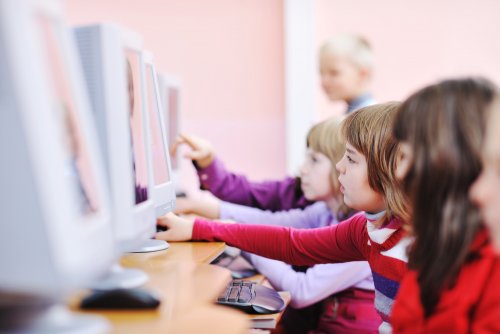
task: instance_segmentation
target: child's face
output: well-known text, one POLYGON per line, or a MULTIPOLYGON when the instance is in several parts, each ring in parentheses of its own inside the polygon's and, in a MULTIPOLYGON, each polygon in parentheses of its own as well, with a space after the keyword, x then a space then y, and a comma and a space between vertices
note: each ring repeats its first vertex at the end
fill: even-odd
POLYGON ((336 55, 328 52, 323 52, 320 56, 320 73, 322 89, 331 101, 336 101, 340 100, 348 102, 357 97, 364 91, 367 77, 366 71, 359 68, 347 58, 347 56, 336 55))
POLYGON ((346 151, 342 159, 337 163, 336 168, 339 173, 339 179, 341 186, 341 191, 344 195, 344 201, 346 205, 356 210, 374 213, 384 211, 385 207, 383 196, 371 188, 368 181, 368 174, 366 158, 352 146, 346 142, 346 151))
POLYGON ((334 194, 331 178, 332 168, 332 164, 329 158, 325 155, 308 148, 306 155, 306 159, 300 169, 301 185, 302 190, 306 199, 313 201, 325 201, 331 199, 334 194))
POLYGON ((492 111, 493 115, 486 135, 483 153, 483 169, 480 175, 473 185, 470 190, 470 195, 472 199, 480 208, 483 221, 489 228, 491 237, 497 251, 500 253, 500 109, 492 111))

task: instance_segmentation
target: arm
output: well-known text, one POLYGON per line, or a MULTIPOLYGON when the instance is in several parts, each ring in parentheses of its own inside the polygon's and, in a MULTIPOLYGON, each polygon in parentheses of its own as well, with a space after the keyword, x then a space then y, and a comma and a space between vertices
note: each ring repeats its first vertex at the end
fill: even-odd
MULTIPOLYGON (((366 222, 363 214, 358 214, 339 224, 315 229, 294 229, 285 227, 258 225, 236 224, 219 224, 198 219, 188 227, 183 228, 191 233, 182 233, 182 239, 188 236, 195 240, 223 241, 230 245, 255 254, 297 265, 311 265, 323 263, 331 263, 366 260, 363 249, 367 241, 366 222)), ((180 240, 175 235, 177 228, 170 224, 166 226, 172 227, 174 231, 167 231, 165 237, 172 236, 171 240, 180 240)))
POLYGON ((266 209, 274 211, 285 210, 296 207, 304 207, 311 204, 303 198, 300 185, 296 183, 296 179, 291 178, 287 178, 281 181, 253 182, 249 181, 245 176, 229 172, 220 161, 215 158, 215 153, 211 144, 206 140, 195 136, 183 134, 179 135, 172 147, 172 154, 174 154, 180 145, 186 144, 192 149, 183 156, 192 160, 198 172, 201 188, 212 192, 216 197, 229 202, 266 209))
POLYGON ((269 225, 288 226, 296 228, 311 228, 325 226, 330 222, 331 215, 325 203, 321 202, 316 203, 304 209, 295 209, 287 211, 272 212, 235 204, 225 202, 221 202, 219 208, 219 215, 221 219, 228 219, 240 222, 252 224, 262 224, 269 225))
POLYGON ((248 180, 246 176, 229 172, 220 160, 214 159, 211 164, 204 168, 197 167, 201 188, 209 191, 222 200, 229 202, 273 211, 286 210, 293 208, 301 208, 305 207, 311 203, 304 198, 295 178, 288 177, 279 181, 275 181, 253 182, 248 180))
POLYGON ((291 304, 294 308, 302 308, 324 299, 332 294, 337 293, 353 286, 371 276, 370 268, 367 262, 361 261, 345 263, 329 264, 322 264, 316 265, 310 268, 305 272, 295 272, 292 267, 286 263, 261 257, 250 253, 243 253, 244 257, 250 261, 256 269, 268 279, 275 289, 282 291, 289 291, 292 297, 291 304))

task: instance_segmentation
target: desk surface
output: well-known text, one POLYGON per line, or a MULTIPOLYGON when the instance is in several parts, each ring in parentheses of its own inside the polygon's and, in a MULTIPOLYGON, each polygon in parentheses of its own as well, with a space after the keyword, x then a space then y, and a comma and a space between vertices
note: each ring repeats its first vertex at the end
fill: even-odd
POLYGON ((165 263, 178 262, 176 261, 183 262, 206 263, 207 264, 211 262, 224 251, 226 245, 222 242, 172 242, 168 250, 148 253, 130 253, 125 255, 121 261, 124 266, 135 267, 139 267, 148 270, 153 267, 161 266, 165 263))
MULTIPOLYGON (((170 248, 160 252, 137 254, 127 254, 121 260, 123 266, 142 269, 148 273, 150 279, 145 287, 158 294, 162 302, 158 310, 150 311, 112 311, 84 312, 105 316, 112 324, 114 333, 206 333, 247 333, 250 326, 249 318, 238 311, 215 305, 213 302, 231 279, 230 272, 226 269, 207 264, 224 250, 224 243, 193 243, 171 243, 170 248)), ((77 307, 81 296, 77 296, 71 303, 72 308, 81 312, 77 307)))

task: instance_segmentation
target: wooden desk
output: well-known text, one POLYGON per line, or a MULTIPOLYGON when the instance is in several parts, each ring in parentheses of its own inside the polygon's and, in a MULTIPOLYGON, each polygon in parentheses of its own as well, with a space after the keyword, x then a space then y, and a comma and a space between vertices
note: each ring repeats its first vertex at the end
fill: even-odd
MULTIPOLYGON (((110 311, 88 312, 105 316, 112 324, 114 333, 126 334, 167 333, 247 333, 250 326, 249 318, 244 314, 232 309, 215 305, 213 302, 231 279, 229 270, 215 266, 207 264, 224 250, 224 243, 199 243, 171 243, 169 249, 159 252, 139 254, 126 254, 121 261, 124 266, 142 269, 147 272, 150 278, 145 287, 158 294, 162 302, 158 310, 152 311, 110 311)), ((75 297, 70 304, 75 311, 87 313, 87 311, 77 310, 81 295, 75 297)))
POLYGON ((169 249, 162 251, 147 253, 130 253, 125 255, 121 261, 124 266, 133 267, 139 267, 145 270, 168 263, 175 262, 186 262, 203 263, 207 264, 211 262, 225 250, 225 243, 221 242, 172 242, 169 249))

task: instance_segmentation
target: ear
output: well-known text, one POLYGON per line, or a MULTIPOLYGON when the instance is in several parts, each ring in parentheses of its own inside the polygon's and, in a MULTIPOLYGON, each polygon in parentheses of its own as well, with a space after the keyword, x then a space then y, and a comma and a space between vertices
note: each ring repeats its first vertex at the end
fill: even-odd
POLYGON ((408 143, 400 143, 400 148, 398 153, 396 169, 395 174, 397 179, 402 180, 406 177, 413 163, 413 151, 408 143))

